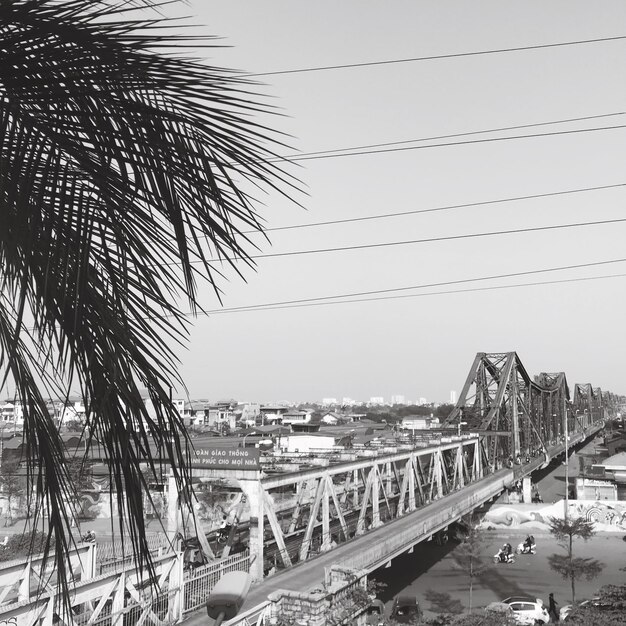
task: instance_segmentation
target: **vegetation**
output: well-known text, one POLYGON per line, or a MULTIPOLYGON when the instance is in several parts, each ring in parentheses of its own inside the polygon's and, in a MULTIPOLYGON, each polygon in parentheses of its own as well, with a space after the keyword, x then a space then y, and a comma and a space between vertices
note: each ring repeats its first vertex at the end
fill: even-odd
POLYGON ((147 7, 149 0, 129 4, 124 0, 15 0, 0 3, 0 164, 0 274, 0 389, 12 381, 24 410, 24 433, 29 492, 35 495, 32 524, 46 523, 50 530, 45 548, 46 559, 53 549, 58 579, 67 591, 71 481, 58 429, 44 399, 67 397, 74 388, 85 401, 88 445, 96 439, 104 452, 120 515, 120 526, 139 557, 138 568, 153 569, 146 539, 143 494, 148 484, 141 465, 147 462, 156 478, 158 470, 149 451, 160 449, 173 470, 182 503, 192 503, 187 434, 169 395, 172 388, 184 389, 173 347, 186 342, 191 313, 200 309, 199 284, 208 283, 220 298, 220 284, 228 270, 241 274, 240 262, 252 268, 250 231, 262 231, 252 194, 272 188, 290 190, 293 181, 283 173, 277 136, 257 121, 269 108, 258 104, 246 78, 184 57, 184 45, 209 44, 175 35, 159 11, 147 7))
POLYGON ((585 626, 592 624, 595 626, 622 626, 626 621, 626 584, 620 585, 609 585, 602 587, 598 593, 597 600, 583 607, 578 607, 573 610, 568 617, 567 623, 576 626, 585 626))
POLYGON ((35 531, 28 533, 22 533, 9 536, 6 546, 0 550, 0 561, 9 561, 17 559, 24 558, 33 554, 37 554, 42 552, 45 546, 47 539, 44 533, 39 531, 35 531))
POLYGON ((570 519, 550 518, 550 531, 561 547, 565 550, 565 554, 553 554, 548 556, 548 561, 551 569, 566 579, 570 581, 572 594, 571 601, 575 605, 575 582, 583 577, 590 580, 599 575, 604 566, 600 561, 590 558, 574 557, 574 538, 580 538, 586 541, 594 535, 593 523, 582 518, 570 519))
POLYGON ((467 529, 465 538, 455 551, 454 558, 457 566, 466 573, 469 579, 469 612, 472 613, 472 601, 474 579, 490 567, 490 563, 485 561, 485 557, 486 541, 482 532, 472 520, 464 520, 467 529))

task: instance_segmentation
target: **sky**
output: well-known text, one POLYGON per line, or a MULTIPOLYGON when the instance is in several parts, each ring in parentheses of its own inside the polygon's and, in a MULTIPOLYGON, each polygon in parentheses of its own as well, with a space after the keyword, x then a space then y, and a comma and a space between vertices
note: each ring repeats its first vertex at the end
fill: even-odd
MULTIPOLYGON (((626 276, 583 281, 577 279, 626 274, 626 262, 398 292, 405 298, 230 313, 228 308, 407 287, 625 259, 626 221, 570 228, 258 259, 256 271, 244 270, 245 281, 233 276, 224 285, 223 311, 193 320, 187 351, 180 349, 181 373, 192 398, 235 398, 241 401, 294 401, 400 395, 444 402, 461 389, 476 353, 517 351, 529 373, 565 371, 569 384, 587 383, 624 394, 626 276), (532 286, 430 295, 436 292, 570 279, 574 281, 532 286)), ((296 196, 302 207, 274 192, 259 195, 258 211, 270 228, 348 219, 626 183, 623 158, 626 128, 415 149, 414 146, 626 125, 625 39, 579 45, 258 77, 261 97, 280 109, 281 115, 260 117, 259 121, 289 135, 293 154, 411 140, 618 113, 622 115, 402 145, 410 150, 303 161, 289 171, 297 174, 306 193, 296 196)), ((220 47, 195 51, 209 63, 253 74, 295 69, 434 56, 621 36, 626 36, 625 2, 362 2, 222 1, 196 0, 167 9, 166 15, 184 15, 197 33, 220 36, 220 47)), ((271 244, 257 238, 262 254, 357 246, 594 221, 626 219, 624 186, 607 189, 268 233, 271 244)), ((221 308, 208 286, 202 300, 209 311, 221 308)))

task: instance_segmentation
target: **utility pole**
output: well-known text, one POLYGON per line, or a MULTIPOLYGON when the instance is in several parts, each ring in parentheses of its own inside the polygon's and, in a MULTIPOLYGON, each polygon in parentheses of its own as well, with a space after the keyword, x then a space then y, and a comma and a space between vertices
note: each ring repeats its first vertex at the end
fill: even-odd
POLYGON ((567 521, 568 517, 569 484, 569 462, 568 439, 569 439, 568 428, 567 409, 565 392, 563 392, 564 427, 565 441, 565 487, 566 489, 564 503, 564 520, 567 521))

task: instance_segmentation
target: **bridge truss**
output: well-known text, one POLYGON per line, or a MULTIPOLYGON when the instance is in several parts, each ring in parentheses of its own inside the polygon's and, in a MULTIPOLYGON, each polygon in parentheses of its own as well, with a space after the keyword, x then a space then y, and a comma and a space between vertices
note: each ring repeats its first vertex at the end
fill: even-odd
POLYGON ((465 424, 472 432, 477 431, 483 436, 483 443, 488 464, 493 470, 544 454, 549 457, 548 450, 564 440, 566 423, 569 435, 581 432, 604 418, 603 395, 600 389, 593 389, 591 385, 575 385, 572 403, 565 373, 542 373, 531 379, 516 352, 502 353, 478 353, 471 368, 455 407, 446 421, 447 426, 465 424))
MULTIPOLYGON (((236 481, 244 494, 247 510, 244 514, 245 528, 252 559, 252 572, 255 579, 262 579, 269 570, 286 568, 315 556, 368 531, 416 510, 484 477, 484 454, 477 436, 464 435, 439 438, 430 445, 421 449, 367 451, 363 457, 348 461, 270 476, 258 476, 251 472, 237 474, 236 481)), ((217 477, 216 470, 196 470, 195 475, 203 481, 210 482, 217 477)), ((224 478, 225 470, 219 470, 219 478, 224 478)))

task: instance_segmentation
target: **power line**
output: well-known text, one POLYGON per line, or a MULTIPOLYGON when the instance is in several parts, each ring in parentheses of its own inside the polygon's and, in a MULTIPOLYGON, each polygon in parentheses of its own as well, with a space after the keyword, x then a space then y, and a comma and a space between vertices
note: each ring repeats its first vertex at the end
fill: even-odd
POLYGON ((400 152, 415 150, 421 150, 444 147, 448 147, 508 141, 523 139, 534 138, 548 137, 613 130, 626 128, 626 125, 609 126, 584 129, 576 129, 543 133, 536 133, 503 137, 497 137, 426 145, 408 146, 403 146, 391 148, 356 150, 350 152, 304 156, 296 156, 289 159, 289 161, 294 162, 349 157, 354 156, 400 152))
POLYGON ((458 58, 526 51, 606 42, 624 40, 626 36, 608 37, 533 45, 456 53, 396 59, 389 59, 376 61, 301 68, 255 73, 242 74, 242 77, 256 77, 316 72, 334 70, 376 66, 458 58))
POLYGON ((576 269, 601 266, 626 262, 626 258, 615 259, 547 268, 518 272, 439 282, 393 288, 347 293, 316 297, 252 305, 205 311, 207 315, 223 312, 235 312, 241 310, 261 309, 270 307, 335 300, 342 298, 356 298, 365 296, 385 294, 421 289, 441 287, 499 279, 503 279, 576 269))
MULTIPOLYGON (((418 214, 452 210, 462 208, 491 205, 495 204, 556 196, 625 187, 626 183, 617 183, 614 184, 542 193, 496 199, 436 207, 368 216, 302 224, 290 225, 267 228, 263 229, 263 232, 270 232, 323 226, 390 218, 418 214)), ((244 231, 242 234, 258 233, 260 231, 244 231)))
POLYGON ((420 138, 391 142, 387 142, 372 144, 367 144, 343 148, 339 148, 301 153, 286 156, 282 159, 274 159, 275 161, 282 160, 293 160, 304 157, 322 155, 348 151, 369 149, 400 145, 418 142, 432 141, 496 132, 500 132, 545 126, 559 124, 608 118, 609 117, 624 116, 626 112, 615 112, 611 113, 563 119, 502 127, 493 128, 420 138))
MULTIPOLYGON (((626 218, 613 219, 545 226, 474 233, 467 233, 459 235, 452 235, 419 239, 376 243, 328 248, 324 248, 254 255, 246 256, 248 260, 317 254, 380 248, 458 240, 534 232, 583 227, 595 225, 606 225, 626 222, 626 218)), ((225 257, 221 259, 213 258, 208 262, 243 260, 243 257, 225 257)))
POLYGON ((414 294, 406 294, 391 296, 385 296, 347 300, 340 300, 324 302, 314 302, 298 304, 277 306, 271 306, 260 308, 256 308, 252 307, 248 308, 226 309, 209 312, 206 314, 239 313, 279 310, 297 308, 307 308, 317 306, 325 306, 360 303, 377 301, 392 300, 464 293, 479 292, 526 287, 558 284, 626 277, 626 273, 620 274, 606 275, 591 277, 585 277, 547 281, 540 281, 528 283, 493 286, 479 287, 472 288, 420 293, 414 294))

